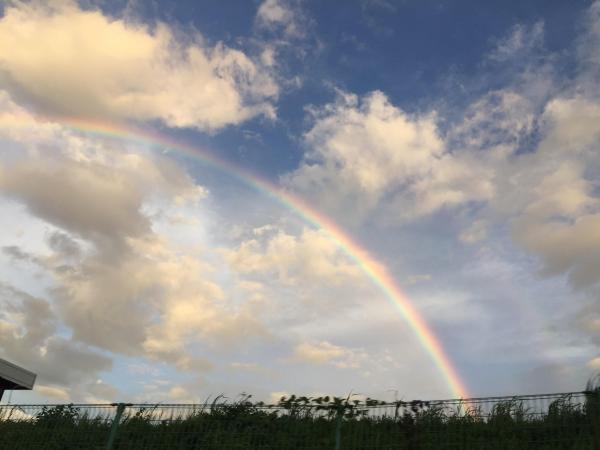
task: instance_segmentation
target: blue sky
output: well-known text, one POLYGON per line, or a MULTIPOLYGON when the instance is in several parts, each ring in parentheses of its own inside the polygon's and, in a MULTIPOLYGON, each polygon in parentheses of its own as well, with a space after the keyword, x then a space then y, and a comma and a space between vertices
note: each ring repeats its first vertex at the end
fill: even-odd
POLYGON ((194 158, 122 136, 118 140, 74 125, 74 120, 113 128, 134 127, 182 142, 250 171, 306 202, 315 211, 329 218, 383 264, 438 338, 470 393, 475 396, 577 390, 600 368, 600 310, 599 305, 600 263, 600 96, 600 2, 359 1, 344 3, 274 0, 247 2, 133 2, 64 0, 53 2, 4 2, 0 19, 0 320, 0 355, 40 373, 34 393, 14 393, 13 401, 200 401, 211 395, 249 393, 268 401, 284 393, 342 395, 351 391, 381 398, 445 398, 454 394, 407 321, 328 234, 247 183, 194 158))

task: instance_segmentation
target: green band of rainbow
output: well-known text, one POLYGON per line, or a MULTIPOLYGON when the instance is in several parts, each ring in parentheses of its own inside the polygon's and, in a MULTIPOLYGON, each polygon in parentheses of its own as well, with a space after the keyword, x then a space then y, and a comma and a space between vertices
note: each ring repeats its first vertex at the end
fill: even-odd
MULTIPOLYGON (((218 158, 212 153, 174 140, 168 137, 148 130, 137 128, 127 125, 60 117, 47 120, 79 131, 136 142, 146 145, 157 146, 185 155, 233 176, 280 203, 300 216, 309 224, 324 231, 362 270, 369 279, 380 289, 408 323, 444 378, 453 395, 457 398, 469 398, 469 393, 435 334, 396 283, 384 265, 379 262, 365 249, 360 246, 332 220, 309 205, 302 199, 286 191, 269 181, 228 161, 218 158)), ((18 121, 13 117, 4 116, 0 115, 0 125, 9 126, 16 126, 18 121)))

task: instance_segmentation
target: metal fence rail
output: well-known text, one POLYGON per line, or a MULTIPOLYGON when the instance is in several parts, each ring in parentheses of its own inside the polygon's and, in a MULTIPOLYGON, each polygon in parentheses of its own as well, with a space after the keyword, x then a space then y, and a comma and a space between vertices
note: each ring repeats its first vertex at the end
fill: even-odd
POLYGON ((47 449, 51 450, 82 449, 122 450, 135 449, 362 449, 600 449, 600 391, 537 395, 385 403, 370 399, 363 400, 324 397, 318 398, 294 397, 282 400, 277 406, 253 403, 244 398, 236 402, 217 401, 204 404, 21 405, 0 405, 0 449, 47 449))

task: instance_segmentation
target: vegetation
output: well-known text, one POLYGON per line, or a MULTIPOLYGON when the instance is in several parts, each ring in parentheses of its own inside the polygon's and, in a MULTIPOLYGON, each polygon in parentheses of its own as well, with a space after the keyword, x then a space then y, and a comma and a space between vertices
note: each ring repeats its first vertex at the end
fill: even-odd
MULTIPOLYGON (((459 401, 426 402, 422 401, 384 403, 373 399, 292 397, 282 398, 276 407, 251 402, 248 395, 232 403, 219 396, 211 404, 196 406, 134 406, 127 408, 119 425, 114 448, 119 450, 128 449, 335 449, 337 437, 342 449, 600 449, 600 386, 597 379, 589 383, 584 393, 556 396, 542 412, 534 407, 546 399, 531 396, 463 402, 459 401)), ((36 415, 29 413, 27 407, 0 408, 0 449, 104 449, 113 420, 114 408, 98 408, 68 405, 38 408, 36 415)))

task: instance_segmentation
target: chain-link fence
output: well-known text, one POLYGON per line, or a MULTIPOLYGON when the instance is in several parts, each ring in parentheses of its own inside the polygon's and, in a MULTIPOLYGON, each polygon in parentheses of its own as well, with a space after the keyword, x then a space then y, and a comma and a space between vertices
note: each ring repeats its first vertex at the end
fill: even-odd
POLYGON ((455 400, 381 402, 371 399, 290 397, 273 406, 250 402, 247 397, 234 402, 215 401, 209 404, 171 405, 128 404, 98 405, 0 405, 0 449, 50 449, 54 450, 79 449, 315 449, 382 449, 600 449, 600 391, 455 400))

